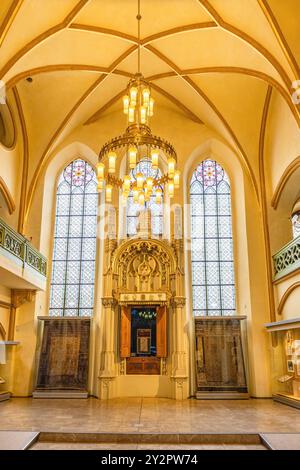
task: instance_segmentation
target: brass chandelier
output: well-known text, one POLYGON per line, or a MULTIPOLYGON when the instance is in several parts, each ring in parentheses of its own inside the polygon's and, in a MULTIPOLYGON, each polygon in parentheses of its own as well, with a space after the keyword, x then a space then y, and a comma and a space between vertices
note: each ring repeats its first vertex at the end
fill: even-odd
POLYGON ((114 187, 122 191, 122 199, 125 204, 129 195, 133 195, 134 202, 144 206, 153 194, 157 203, 162 203, 163 187, 167 186, 169 198, 174 197, 174 190, 179 188, 180 178, 180 172, 176 169, 177 159, 176 151, 172 145, 160 137, 152 134, 149 125, 150 118, 153 116, 154 100, 151 94, 151 87, 140 72, 140 23, 141 19, 140 8, 140 0, 138 0, 138 12, 137 16, 138 26, 138 73, 129 81, 126 94, 123 98, 123 111, 127 118, 127 127, 124 134, 115 138, 104 144, 100 151, 97 169, 98 191, 102 192, 105 187, 105 194, 106 202, 112 202, 112 195, 114 187), (155 178, 149 177, 145 178, 142 173, 137 173, 134 178, 129 174, 137 165, 141 159, 146 159, 151 161, 152 170, 158 170, 160 158, 162 154, 166 155, 168 168, 167 173, 155 178), (127 155, 127 169, 126 174, 122 180, 115 176, 118 153, 127 155))

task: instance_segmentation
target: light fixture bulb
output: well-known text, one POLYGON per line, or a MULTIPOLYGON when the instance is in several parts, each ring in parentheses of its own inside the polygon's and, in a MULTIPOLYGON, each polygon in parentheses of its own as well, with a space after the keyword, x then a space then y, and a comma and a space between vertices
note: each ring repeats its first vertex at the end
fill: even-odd
POLYGON ((139 190, 137 186, 135 185, 133 188, 133 197, 134 203, 138 203, 139 197, 139 190))
POLYGON ((143 191, 141 191, 140 193, 139 191, 138 201, 141 206, 143 206, 145 202, 145 196, 143 191))
POLYGON ((134 169, 136 165, 137 153, 137 148, 134 146, 130 146, 128 150, 129 163, 129 167, 130 169, 134 169))
POLYGON ((133 123, 135 120, 135 107, 130 105, 128 111, 128 121, 129 123, 133 123))
POLYGON ((180 183, 180 171, 178 170, 176 170, 174 176, 174 187, 175 189, 179 189, 180 183))
POLYGON ((159 151, 156 149, 152 149, 151 152, 151 160, 152 168, 155 170, 159 169, 158 168, 159 151))
POLYGON ((104 163, 100 162, 98 163, 97 164, 97 179, 99 180, 103 180, 104 178, 104 173, 105 167, 104 163))
POLYGON ((152 98, 150 98, 149 103, 149 116, 152 117, 154 113, 154 99, 152 98))
POLYGON ((128 114, 129 106, 129 97, 130 96, 127 95, 123 96, 123 110, 124 114, 128 114))
POLYGON ((174 182, 173 180, 169 180, 168 183, 168 194, 170 198, 173 198, 174 194, 174 182))
POLYGON ((114 174, 115 173, 116 165, 117 154, 114 152, 109 152, 108 156, 108 160, 109 166, 108 171, 110 174, 114 174))
POLYGON ((150 96, 150 92, 149 88, 144 88, 142 92, 143 100, 143 104, 146 108, 147 107, 149 106, 150 96))
POLYGON ((151 195, 152 192, 153 186, 153 179, 152 177, 148 177, 146 180, 146 185, 147 189, 151 195))
POLYGON ((144 179, 144 175, 141 173, 137 173, 136 176, 137 185, 138 189, 142 189, 143 187, 144 179))
POLYGON ((131 87, 129 91, 130 101, 130 105, 132 106, 136 106, 138 90, 137 87, 133 87, 135 86, 131 87))
POLYGON ((123 184, 124 188, 125 191, 129 193, 130 190, 131 178, 129 175, 125 175, 124 178, 123 184))
POLYGON ((106 185, 105 191, 106 197, 106 201, 107 203, 111 203, 112 201, 112 189, 113 189, 112 185, 108 184, 109 185, 106 185))
POLYGON ((161 204, 162 200, 162 190, 161 188, 157 188, 155 193, 156 199, 155 199, 157 204, 161 204))
POLYGON ((140 109, 140 120, 141 124, 145 124, 147 120, 147 108, 145 106, 141 106, 140 109))
POLYGON ((175 168, 176 162, 174 158, 173 157, 169 157, 168 160, 168 174, 170 178, 173 178, 175 173, 175 168))

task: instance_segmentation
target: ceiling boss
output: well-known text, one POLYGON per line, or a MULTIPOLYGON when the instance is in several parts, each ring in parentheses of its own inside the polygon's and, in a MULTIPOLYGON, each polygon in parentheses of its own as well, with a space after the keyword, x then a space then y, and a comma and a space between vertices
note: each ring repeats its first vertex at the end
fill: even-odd
POLYGON ((176 151, 172 145, 160 137, 152 135, 149 122, 154 113, 154 100, 151 94, 151 87, 140 71, 140 23, 141 19, 140 8, 140 0, 138 0, 138 13, 136 17, 138 24, 138 71, 128 84, 126 93, 123 97, 123 111, 127 118, 127 127, 124 134, 114 138, 105 144, 100 150, 97 168, 98 191, 105 189, 106 202, 112 202, 112 193, 114 187, 122 191, 122 199, 125 204, 130 192, 132 191, 134 202, 144 206, 146 202, 150 200, 151 195, 155 194, 156 203, 162 203, 162 187, 166 186, 169 198, 174 197, 174 190, 179 188, 180 178, 180 172, 176 169, 177 159, 176 151), (135 180, 130 174, 142 158, 150 159, 153 170, 157 170, 162 155, 167 156, 168 171, 159 178, 147 177, 146 179, 142 173, 137 173, 135 180), (115 176, 118 153, 123 155, 125 151, 127 155, 127 173, 122 180, 115 176))

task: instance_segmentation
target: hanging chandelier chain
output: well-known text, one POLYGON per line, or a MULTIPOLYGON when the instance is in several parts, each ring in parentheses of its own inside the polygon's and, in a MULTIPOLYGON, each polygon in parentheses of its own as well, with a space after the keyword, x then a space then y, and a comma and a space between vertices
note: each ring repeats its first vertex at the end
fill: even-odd
POLYGON ((151 86, 140 72, 141 66, 141 0, 138 0, 138 10, 136 18, 138 23, 138 73, 129 81, 126 94, 123 98, 123 111, 127 118, 128 125, 124 134, 114 138, 102 146, 99 155, 99 162, 97 166, 98 189, 101 193, 105 182, 106 202, 112 202, 112 191, 113 187, 122 189, 123 202, 127 200, 130 192, 132 192, 134 201, 144 207, 146 202, 150 201, 150 197, 155 194, 157 204, 162 202, 162 186, 167 185, 169 198, 173 198, 174 190, 179 188, 179 176, 180 172, 176 169, 177 157, 175 149, 170 143, 160 137, 152 135, 149 123, 150 119, 153 115, 154 100, 151 94, 151 86), (168 172, 159 178, 137 173, 135 183, 132 179, 132 172, 143 158, 150 160, 152 170, 159 170, 159 160, 163 154, 167 157, 168 167, 168 172), (128 157, 127 164, 128 171, 123 180, 115 176, 117 155, 118 150, 125 151, 128 157), (105 169, 105 161, 108 161, 108 170, 105 169))
POLYGON ((138 0, 138 13, 136 17, 136 18, 138 22, 138 72, 140 75, 141 71, 141 47, 140 30, 140 22, 142 18, 140 10, 140 0, 138 0))

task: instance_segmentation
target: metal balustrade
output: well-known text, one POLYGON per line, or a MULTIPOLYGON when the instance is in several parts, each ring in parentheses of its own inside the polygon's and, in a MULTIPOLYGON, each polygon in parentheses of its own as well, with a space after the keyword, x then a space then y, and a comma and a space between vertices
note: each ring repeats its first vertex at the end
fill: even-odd
POLYGON ((277 253, 273 255, 274 275, 274 280, 277 280, 287 275, 300 268, 300 235, 298 237, 292 240, 282 248, 277 253))
POLYGON ((47 273, 47 261, 45 257, 39 252, 29 243, 27 239, 7 225, 1 218, 0 221, 0 247, 5 250, 12 255, 17 259, 22 261, 24 267, 27 265, 39 272, 41 275, 46 277, 47 273))

